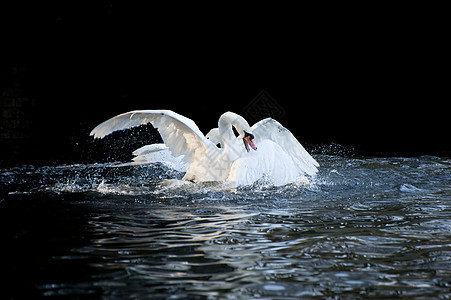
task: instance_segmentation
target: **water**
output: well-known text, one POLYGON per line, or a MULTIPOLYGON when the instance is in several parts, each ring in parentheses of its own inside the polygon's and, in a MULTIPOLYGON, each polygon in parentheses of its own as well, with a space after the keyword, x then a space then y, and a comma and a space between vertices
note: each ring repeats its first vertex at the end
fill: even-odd
POLYGON ((162 166, 124 166, 113 164, 71 165, 48 167, 25 166, 0 170, 0 200, 1 270, 9 277, 2 281, 1 298, 20 298, 34 296, 66 296, 70 298, 145 299, 219 299, 392 298, 405 297, 421 299, 451 298, 451 162, 449 158, 425 157, 361 158, 315 155, 321 166, 319 174, 310 184, 273 187, 260 183, 251 187, 229 190, 213 184, 167 185, 167 179, 179 178, 183 175, 162 166))

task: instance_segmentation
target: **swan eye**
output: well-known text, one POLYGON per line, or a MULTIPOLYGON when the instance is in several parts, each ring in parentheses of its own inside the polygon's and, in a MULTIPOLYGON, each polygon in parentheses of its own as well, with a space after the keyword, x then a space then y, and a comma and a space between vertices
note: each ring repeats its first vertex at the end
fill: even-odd
POLYGON ((244 135, 245 138, 249 136, 251 138, 249 139, 254 139, 254 135, 251 133, 249 133, 244 130, 243 129, 244 135))

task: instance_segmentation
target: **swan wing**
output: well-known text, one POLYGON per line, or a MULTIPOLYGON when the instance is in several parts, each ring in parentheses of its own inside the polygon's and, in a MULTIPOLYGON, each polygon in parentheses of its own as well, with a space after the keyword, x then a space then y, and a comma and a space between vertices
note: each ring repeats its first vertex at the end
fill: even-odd
POLYGON ((132 111, 118 115, 98 125, 89 134, 95 138, 102 138, 115 131, 122 130, 149 123, 158 130, 165 144, 169 149, 173 156, 177 157, 184 154, 184 161, 191 163, 196 157, 202 157, 210 150, 215 148, 220 150, 204 136, 197 126, 192 120, 170 110, 139 110, 132 111))
POLYGON ((161 163, 175 170, 180 172, 184 172, 187 170, 188 164, 183 162, 183 156, 175 157, 172 155, 168 148, 165 144, 150 144, 142 147, 134 151, 133 154, 135 156, 131 165, 138 165, 152 163, 161 163))
POLYGON ((251 129, 255 137, 256 143, 258 143, 258 140, 262 141, 266 139, 270 140, 278 144, 293 160, 298 171, 305 173, 309 175, 313 175, 317 173, 319 165, 317 161, 311 156, 299 142, 288 129, 284 127, 277 121, 271 118, 266 118, 253 125, 251 129))

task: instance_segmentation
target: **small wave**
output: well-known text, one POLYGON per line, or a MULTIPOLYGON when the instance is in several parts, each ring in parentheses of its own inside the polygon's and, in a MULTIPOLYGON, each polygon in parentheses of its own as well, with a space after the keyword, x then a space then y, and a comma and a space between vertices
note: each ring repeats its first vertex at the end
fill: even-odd
POLYGON ((102 181, 101 183, 93 187, 91 190, 95 192, 100 192, 98 193, 109 195, 109 194, 114 195, 133 195, 131 196, 147 194, 151 193, 151 192, 148 187, 141 186, 139 187, 134 186, 127 184, 108 184, 104 182, 106 181, 102 181))
POLYGON ((414 186, 415 185, 407 184, 402 184, 401 186, 400 184, 399 190, 402 192, 411 193, 415 193, 421 191, 421 189, 414 186))

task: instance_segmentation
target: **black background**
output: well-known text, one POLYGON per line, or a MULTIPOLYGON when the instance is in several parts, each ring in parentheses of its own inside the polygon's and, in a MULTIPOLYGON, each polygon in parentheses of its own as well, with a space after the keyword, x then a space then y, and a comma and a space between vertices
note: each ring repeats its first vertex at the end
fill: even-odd
POLYGON ((440 8, 410 7, 279 6, 258 4, 245 6, 175 4, 163 5, 143 5, 110 1, 70 1, 62 3, 27 3, 17 2, 2 9, 2 26, 5 51, 2 55, 3 87, 18 81, 29 97, 37 99, 33 114, 33 137, 17 144, 2 147, 2 161, 76 162, 81 161, 114 160, 138 146, 157 139, 155 133, 136 130, 97 143, 87 136, 95 125, 119 113, 139 109, 171 109, 194 120, 203 132, 217 126, 218 117, 227 109, 245 115, 244 109, 263 91, 285 111, 277 120, 288 127, 311 152, 320 152, 331 145, 339 144, 357 155, 449 155, 448 141, 449 137, 447 76, 446 39, 443 30, 444 19, 434 13, 440 8), (18 66, 26 70, 20 79, 14 78, 8 70, 18 66))

